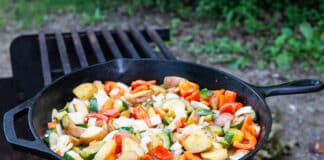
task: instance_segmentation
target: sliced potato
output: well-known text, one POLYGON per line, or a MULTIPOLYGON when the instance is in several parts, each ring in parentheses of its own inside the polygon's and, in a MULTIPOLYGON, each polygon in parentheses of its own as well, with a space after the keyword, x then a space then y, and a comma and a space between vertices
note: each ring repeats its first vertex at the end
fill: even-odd
POLYGON ((218 149, 213 148, 213 149, 210 150, 202 153, 200 154, 203 159, 206 160, 224 160, 228 159, 228 156, 227 149, 222 148, 218 149))
POLYGON ((71 143, 75 146, 78 146, 80 144, 80 140, 78 138, 71 136, 69 136, 70 138, 71 143))
POLYGON ((98 88, 96 89, 104 89, 104 83, 103 85, 102 81, 97 80, 92 83, 98 88))
POLYGON ((79 98, 83 100, 86 100, 92 97, 97 91, 97 87, 92 83, 83 83, 77 86, 77 87, 73 89, 73 93, 79 98))
POLYGON ((164 79, 163 86, 167 88, 177 87, 179 83, 183 81, 188 81, 184 78, 175 76, 166 76, 164 79))
POLYGON ((138 143, 134 140, 130 138, 125 138, 124 140, 123 138, 122 145, 122 153, 127 152, 134 152, 140 157, 144 156, 145 153, 143 149, 139 143, 138 143))
POLYGON ((183 145, 185 149, 192 152, 193 153, 197 153, 205 151, 212 147, 212 145, 211 141, 205 133, 204 135, 204 132, 200 130, 197 131, 193 133, 185 140, 183 145))
POLYGON ((166 91, 163 87, 156 85, 150 85, 149 87, 153 92, 154 95, 157 95, 162 93, 162 94, 166 93, 166 91))
POLYGON ((150 135, 150 137, 151 141, 148 145, 149 150, 151 150, 160 145, 163 145, 163 141, 161 137, 157 135, 150 135))
POLYGON ((88 144, 92 141, 98 140, 97 141, 101 140, 106 136, 107 132, 108 131, 100 127, 94 126, 92 126, 88 128, 83 132, 85 133, 81 134, 80 138, 80 142, 83 144, 88 144))
POLYGON ((91 159, 88 157, 91 157, 95 155, 100 149, 104 144, 106 142, 102 141, 94 141, 90 143, 89 146, 83 149, 80 152, 81 157, 83 157, 85 159, 91 159))
POLYGON ((74 104, 74 107, 77 112, 82 112, 86 114, 90 111, 88 111, 88 106, 87 105, 84 101, 80 101, 79 103, 74 104))
POLYGON ((108 139, 105 143, 100 149, 95 156, 93 160, 103 160, 110 157, 110 156, 114 156, 116 148, 116 142, 114 140, 108 139))
POLYGON ((140 155, 139 157, 136 152, 132 151, 128 151, 126 152, 122 152, 118 158, 117 160, 139 160, 140 159, 140 155))
POLYGON ((61 123, 62 121, 62 125, 66 134, 73 136, 78 138, 79 137, 84 133, 86 129, 81 127, 76 126, 72 121, 68 115, 69 114, 65 114, 62 118, 61 123))

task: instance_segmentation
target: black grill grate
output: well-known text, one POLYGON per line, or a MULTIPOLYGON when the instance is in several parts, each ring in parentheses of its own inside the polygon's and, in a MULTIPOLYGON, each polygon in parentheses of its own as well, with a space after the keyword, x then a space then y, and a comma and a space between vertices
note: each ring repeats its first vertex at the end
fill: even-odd
POLYGON ((13 41, 10 49, 11 53, 12 64, 14 79, 22 93, 28 98, 45 86, 49 84, 54 80, 62 76, 80 68, 118 58, 146 58, 175 60, 175 58, 168 48, 165 46, 164 42, 169 40, 169 29, 153 29, 145 22, 143 30, 138 30, 133 24, 129 24, 128 29, 122 30, 120 26, 116 26, 113 30, 103 28, 97 32, 90 28, 80 33, 73 28, 70 33, 63 33, 59 31, 52 33, 45 33, 43 30, 36 35, 26 35, 18 37, 13 41), (158 50, 153 49, 151 45, 158 46, 158 50))

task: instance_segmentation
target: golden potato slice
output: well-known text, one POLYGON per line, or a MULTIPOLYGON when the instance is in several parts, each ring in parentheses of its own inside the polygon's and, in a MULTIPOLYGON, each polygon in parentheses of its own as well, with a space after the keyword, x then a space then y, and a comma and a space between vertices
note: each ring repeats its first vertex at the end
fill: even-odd
POLYGON ((88 128, 81 134, 80 138, 80 142, 83 144, 88 144, 92 141, 98 140, 97 141, 101 140, 106 136, 107 132, 108 131, 100 127, 94 126, 92 126, 88 128))
POLYGON ((192 134, 185 140, 183 145, 184 147, 187 151, 191 151, 193 153, 197 153, 205 151, 209 149, 212 145, 211 141, 203 131, 199 130, 200 131, 197 131, 192 134))
POLYGON ((228 156, 227 149, 222 148, 216 149, 214 148, 210 150, 205 152, 201 153, 201 157, 206 160, 224 160, 228 159, 228 156))
POLYGON ((122 145, 122 153, 132 151, 130 152, 134 152, 140 157, 144 156, 145 153, 143 149, 139 143, 138 143, 134 140, 130 138, 125 138, 124 140, 123 138, 122 145))
POLYGON ((90 99, 97 91, 97 87, 92 83, 83 83, 79 85, 75 88, 74 88, 72 92, 80 99, 85 100, 90 99))
POLYGON ((113 156, 115 154, 116 146, 116 142, 114 140, 108 139, 105 143, 100 149, 95 156, 93 160, 103 160, 107 158, 109 158, 109 156, 113 156))
POLYGON ((128 151, 126 152, 122 152, 118 158, 117 160, 138 160, 141 158, 136 154, 137 153, 132 151, 128 151))

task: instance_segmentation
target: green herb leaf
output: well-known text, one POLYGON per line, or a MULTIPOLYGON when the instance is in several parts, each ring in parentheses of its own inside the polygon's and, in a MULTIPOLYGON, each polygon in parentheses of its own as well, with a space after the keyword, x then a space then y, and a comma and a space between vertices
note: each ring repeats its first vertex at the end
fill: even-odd
POLYGON ((307 23, 303 23, 299 26, 299 30, 304 37, 308 40, 312 39, 313 35, 313 29, 312 27, 309 23, 305 22, 307 23))

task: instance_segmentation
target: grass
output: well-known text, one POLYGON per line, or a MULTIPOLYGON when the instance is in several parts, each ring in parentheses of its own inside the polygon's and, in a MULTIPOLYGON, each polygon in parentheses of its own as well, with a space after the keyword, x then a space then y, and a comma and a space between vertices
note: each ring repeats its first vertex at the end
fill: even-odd
MULTIPOLYGON (((13 2, 9 0, 0 0, 0 28, 4 28, 8 23, 15 22, 16 29, 33 28, 39 28, 44 24, 54 19, 58 15, 64 15, 68 13, 77 15, 79 21, 84 25, 101 22, 106 19, 110 12, 115 11, 118 7, 123 5, 129 15, 134 15, 138 10, 145 9, 155 10, 161 12, 165 12, 174 16, 171 20, 170 26, 172 30, 171 36, 175 35, 178 28, 182 21, 189 21, 193 18, 203 22, 206 19, 216 19, 214 36, 218 38, 214 40, 206 40, 210 37, 203 37, 204 41, 200 42, 195 41, 194 34, 186 36, 179 40, 175 39, 180 47, 195 55, 206 54, 210 56, 210 63, 224 63, 228 64, 235 69, 243 69, 253 66, 261 69, 272 63, 280 70, 289 70, 296 66, 301 70, 310 71, 324 72, 324 0, 297 1, 281 0, 265 0, 261 3, 256 0, 231 1, 223 0, 214 1, 204 0, 188 0, 184 1, 178 0, 132 0, 122 1, 112 0, 108 2, 105 0, 95 0, 91 1, 85 0, 44 0, 40 1, 34 0, 18 0, 13 2), (229 31, 235 32, 241 38, 230 36, 229 31), (247 37, 253 37, 256 39, 253 43, 247 37), (191 44, 194 40, 196 44, 191 44)), ((193 27, 193 33, 201 29, 193 27)))

